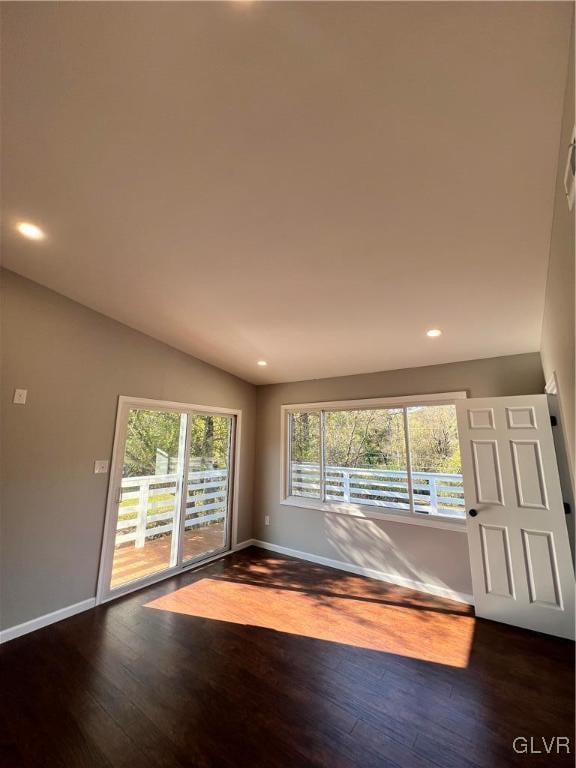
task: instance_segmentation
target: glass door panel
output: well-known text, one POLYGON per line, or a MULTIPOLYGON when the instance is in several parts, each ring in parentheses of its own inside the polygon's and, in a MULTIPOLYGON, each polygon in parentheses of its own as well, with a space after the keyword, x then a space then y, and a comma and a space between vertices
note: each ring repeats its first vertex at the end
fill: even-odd
POLYGON ((192 414, 190 418, 187 491, 184 520, 182 550, 182 558, 184 562, 199 559, 225 548, 228 542, 231 451, 233 432, 233 418, 229 416, 192 414))
POLYGON ((127 416, 126 436, 122 467, 110 589, 114 589, 175 566, 178 561, 178 535, 181 500, 181 479, 184 462, 187 422, 186 414, 153 409, 129 408, 127 416))

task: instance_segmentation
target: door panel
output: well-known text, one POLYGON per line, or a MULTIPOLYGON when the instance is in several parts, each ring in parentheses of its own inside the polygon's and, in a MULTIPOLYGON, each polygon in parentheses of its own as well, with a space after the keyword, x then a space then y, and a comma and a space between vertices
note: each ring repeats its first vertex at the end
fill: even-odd
POLYGON ((180 492, 186 430, 186 415, 158 410, 131 408, 128 412, 121 476, 121 481, 110 587, 113 589, 175 566, 177 561, 177 534, 181 497, 180 492))
POLYGON ((507 527, 480 524, 483 564, 487 594, 499 595, 503 597, 514 597, 510 551, 507 527))
POLYGON ((225 547, 228 539, 230 473, 233 426, 233 419, 227 416, 194 414, 191 418, 188 459, 188 481, 182 552, 183 561, 188 562, 208 555, 225 547))
POLYGON ((540 509, 548 509, 547 498, 539 442, 530 440, 510 440, 518 506, 540 509))
POLYGON ((469 513, 467 523, 476 615, 564 637, 574 638, 574 575, 546 395, 461 400, 457 404, 466 503, 469 513))
POLYGON ((506 409, 508 425, 509 429, 532 429, 537 428, 535 416, 535 412, 533 407, 510 407, 506 409))
POLYGON ((549 532, 533 531, 521 529, 529 589, 530 601, 541 605, 562 608, 557 563, 553 535, 549 532))
POLYGON ((468 421, 470 429, 495 429, 494 420, 494 413, 492 408, 477 408, 468 410, 468 421))
POLYGON ((476 498, 478 503, 503 504, 501 473, 497 442, 493 440, 471 440, 473 459, 476 498))

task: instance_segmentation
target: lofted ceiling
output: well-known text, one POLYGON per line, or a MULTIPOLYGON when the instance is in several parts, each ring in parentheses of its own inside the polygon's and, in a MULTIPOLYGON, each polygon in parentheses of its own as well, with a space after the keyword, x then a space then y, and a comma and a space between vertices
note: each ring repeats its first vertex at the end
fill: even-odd
POLYGON ((3 3, 3 262, 6 267, 143 332, 256 383, 299 380, 533 351, 539 348, 572 4, 543 2, 237 3, 29 3, 3 3), (40 225, 48 235, 42 242, 25 241, 14 229, 22 219, 40 225), (426 338, 428 328, 443 329, 441 338, 426 338))

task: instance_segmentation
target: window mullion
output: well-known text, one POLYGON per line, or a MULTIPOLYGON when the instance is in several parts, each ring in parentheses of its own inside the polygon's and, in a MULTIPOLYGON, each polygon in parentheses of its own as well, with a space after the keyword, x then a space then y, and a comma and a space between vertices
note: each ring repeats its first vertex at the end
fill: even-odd
POLYGON ((292 449, 293 427, 293 421, 294 417, 292 413, 288 412, 286 415, 287 420, 285 424, 287 439, 286 461, 284 467, 284 476, 285 480, 284 487, 284 497, 288 497, 292 495, 292 449))
POLYGON ((181 420, 185 423, 184 434, 184 446, 180 448, 179 455, 183 454, 182 465, 178 480, 180 492, 178 507, 175 517, 176 524, 172 539, 173 546, 176 545, 176 550, 170 558, 176 562, 171 562, 171 566, 176 565, 181 568, 183 561, 183 552, 188 494, 189 464, 193 413, 187 412, 181 414, 181 420))
POLYGON ((322 502, 326 502, 325 493, 325 437, 324 433, 325 427, 325 412, 320 410, 320 497, 322 502))
POLYGON ((408 409, 404 406, 403 411, 405 438, 406 463, 407 471, 407 477, 409 501, 410 513, 415 514, 413 491, 412 469, 411 456, 410 440, 408 418, 408 409))

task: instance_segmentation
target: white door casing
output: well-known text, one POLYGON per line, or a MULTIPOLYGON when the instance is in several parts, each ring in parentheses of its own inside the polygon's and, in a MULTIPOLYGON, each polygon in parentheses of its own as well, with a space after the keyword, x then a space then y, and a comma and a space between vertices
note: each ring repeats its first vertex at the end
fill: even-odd
POLYGON ((574 574, 546 395, 521 396, 460 400, 456 403, 462 459, 470 557, 476 615, 561 637, 575 639, 574 574))

